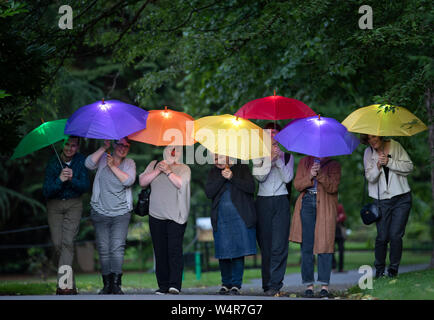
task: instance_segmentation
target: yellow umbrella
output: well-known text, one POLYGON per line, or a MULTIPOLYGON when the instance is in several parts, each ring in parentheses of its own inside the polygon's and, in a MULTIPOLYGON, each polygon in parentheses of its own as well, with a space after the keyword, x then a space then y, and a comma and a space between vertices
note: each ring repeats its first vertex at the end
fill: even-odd
POLYGON ((201 144, 211 152, 243 160, 261 158, 266 156, 270 156, 271 144, 271 136, 261 128, 249 120, 226 114, 225 115, 204 117, 194 121, 194 139, 201 144))
POLYGON ((375 104, 366 107, 360 108, 350 114, 342 123, 349 131, 379 136, 411 136, 427 129, 426 125, 417 117, 405 108, 396 106, 375 104))

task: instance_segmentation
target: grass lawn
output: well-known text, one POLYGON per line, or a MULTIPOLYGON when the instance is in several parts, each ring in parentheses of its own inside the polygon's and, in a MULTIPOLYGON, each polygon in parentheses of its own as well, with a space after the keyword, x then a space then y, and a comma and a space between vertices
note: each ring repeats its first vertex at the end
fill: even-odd
MULTIPOLYGON (((33 295, 54 294, 56 286, 56 277, 51 277, 46 281, 33 277, 26 278, 22 280, 8 280, 4 277, 1 277, 0 284, 0 295, 33 295)), ((154 273, 148 273, 141 271, 129 271, 125 267, 125 273, 122 279, 123 283, 122 287, 126 290, 131 289, 157 289, 157 283, 154 273)), ((190 269, 186 269, 183 282, 183 288, 196 288, 212 286, 218 286, 221 280, 219 271, 202 272, 200 280, 197 280, 194 271, 190 269)), ((374 252, 347 251, 345 255, 345 270, 357 269, 362 265, 373 265, 374 257, 374 252)), ((101 276, 95 272, 91 274, 76 274, 76 280, 77 286, 81 293, 96 293, 102 286, 101 276)), ((402 258, 402 265, 429 263, 431 257, 430 253, 420 253, 404 251, 402 258)), ((300 248, 296 245, 290 247, 288 262, 287 274, 300 272, 300 248)), ((253 260, 250 256, 246 261, 247 268, 244 273, 244 283, 249 283, 249 280, 262 277, 260 268, 251 268, 253 265, 253 260)), ((422 281, 418 284, 428 292, 434 288, 433 274, 431 272, 430 277, 431 286, 424 285, 425 281, 422 281)), ((218 261, 211 258, 210 265, 213 269, 218 267, 218 261)), ((260 266, 260 259, 258 256, 257 265, 260 266)), ((400 276, 398 280, 399 282, 405 275, 400 276)), ((352 292, 360 295, 360 289, 359 292, 352 292)))
POLYGON ((362 290, 357 286, 350 289, 348 297, 354 299, 362 299, 401 300, 434 300, 434 269, 430 269, 400 274, 396 279, 391 279, 387 277, 381 278, 373 281, 373 289, 368 289, 362 290))

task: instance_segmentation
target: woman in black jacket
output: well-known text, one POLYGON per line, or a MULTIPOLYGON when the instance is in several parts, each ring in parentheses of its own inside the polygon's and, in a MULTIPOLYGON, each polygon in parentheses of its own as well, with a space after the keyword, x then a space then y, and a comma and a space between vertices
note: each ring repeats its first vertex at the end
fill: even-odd
POLYGON ((253 196, 255 189, 255 185, 253 177, 248 166, 244 164, 230 164, 229 157, 223 156, 215 155, 215 165, 209 172, 205 190, 207 197, 213 200, 212 206, 211 219, 213 229, 215 248, 215 256, 219 261, 222 280, 222 286, 219 293, 239 295, 241 287, 244 268, 244 257, 250 255, 256 254, 256 232, 255 228, 256 220, 256 215, 253 196))

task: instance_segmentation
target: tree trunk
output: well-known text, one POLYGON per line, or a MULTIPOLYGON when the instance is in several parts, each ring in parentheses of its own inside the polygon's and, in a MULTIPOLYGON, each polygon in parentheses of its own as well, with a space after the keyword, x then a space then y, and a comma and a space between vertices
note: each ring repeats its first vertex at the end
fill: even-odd
POLYGON ((425 99, 428 118, 429 123, 429 143, 431 151, 431 162, 430 160, 431 168, 431 177, 432 193, 431 206, 432 210, 431 219, 431 233, 433 248, 431 260, 430 264, 430 268, 434 268, 434 215, 433 211, 434 207, 434 123, 433 119, 434 113, 433 108, 434 96, 433 87, 434 86, 430 85, 427 90, 425 95, 425 99))

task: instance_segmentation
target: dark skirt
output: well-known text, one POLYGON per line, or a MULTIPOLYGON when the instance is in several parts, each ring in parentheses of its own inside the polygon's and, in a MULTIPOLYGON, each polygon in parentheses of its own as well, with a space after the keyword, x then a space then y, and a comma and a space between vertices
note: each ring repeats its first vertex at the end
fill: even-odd
POLYGON ((256 231, 255 227, 249 228, 248 229, 231 200, 230 186, 226 190, 221 197, 219 202, 217 222, 217 231, 213 232, 215 247, 215 258, 220 259, 231 259, 250 255, 254 255, 257 253, 256 242, 256 231))

